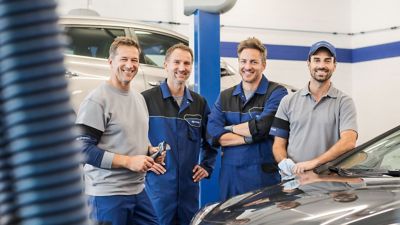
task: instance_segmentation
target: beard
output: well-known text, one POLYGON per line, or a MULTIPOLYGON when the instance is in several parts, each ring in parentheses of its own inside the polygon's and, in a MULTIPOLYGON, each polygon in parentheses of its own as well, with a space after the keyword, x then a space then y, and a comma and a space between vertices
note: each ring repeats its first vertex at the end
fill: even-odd
POLYGON ((324 69, 320 69, 316 70, 313 70, 315 71, 311 73, 312 78, 316 81, 322 83, 328 81, 331 77, 333 73, 334 72, 324 69), (326 73, 323 75, 318 75, 319 73, 319 71, 322 71, 326 73))

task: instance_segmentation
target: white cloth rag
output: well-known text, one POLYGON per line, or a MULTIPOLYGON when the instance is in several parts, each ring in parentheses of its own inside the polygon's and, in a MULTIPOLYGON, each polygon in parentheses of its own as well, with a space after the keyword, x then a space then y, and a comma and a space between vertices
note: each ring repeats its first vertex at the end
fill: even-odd
POLYGON ((295 164, 292 159, 286 158, 285 159, 281 161, 278 165, 282 179, 282 180, 286 180, 293 179, 295 176, 292 171, 295 166, 295 164))

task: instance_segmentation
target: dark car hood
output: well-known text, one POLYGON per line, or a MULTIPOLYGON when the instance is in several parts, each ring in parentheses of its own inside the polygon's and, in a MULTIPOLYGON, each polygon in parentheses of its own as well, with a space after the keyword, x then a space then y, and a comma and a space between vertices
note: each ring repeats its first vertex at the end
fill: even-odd
POLYGON ((216 206, 213 210, 204 217, 202 224, 261 224, 276 225, 327 224, 382 224, 382 220, 375 221, 376 215, 388 219, 388 224, 400 221, 400 178, 367 178, 360 183, 332 182, 318 182, 300 186, 293 180, 274 186, 237 196, 216 206), (370 223, 365 223, 366 219, 370 223))

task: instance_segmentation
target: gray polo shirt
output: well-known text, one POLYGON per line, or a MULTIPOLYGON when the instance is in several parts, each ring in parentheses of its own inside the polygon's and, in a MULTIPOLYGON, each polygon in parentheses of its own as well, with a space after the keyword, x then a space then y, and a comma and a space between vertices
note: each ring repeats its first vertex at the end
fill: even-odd
POLYGON ((94 196, 125 195, 131 195, 140 193, 144 187, 145 173, 131 171, 127 169, 115 169, 111 168, 113 158, 115 153, 129 156, 138 155, 146 155, 149 143, 148 138, 148 128, 149 117, 145 101, 142 95, 134 90, 126 92, 117 89, 107 83, 104 83, 90 93, 81 104, 77 117, 76 124, 83 124, 97 129, 103 132, 102 136, 97 146, 105 151, 100 168, 87 164, 84 165, 85 183, 85 190, 86 194, 94 196))
POLYGON ((324 153, 339 140, 341 132, 347 130, 353 130, 357 132, 357 122, 355 105, 351 98, 331 85, 327 94, 317 103, 312 96, 307 86, 294 94, 285 96, 280 103, 275 119, 270 131, 271 135, 277 136, 288 139, 288 145, 287 149, 288 155, 294 162, 301 162, 310 160, 324 153))

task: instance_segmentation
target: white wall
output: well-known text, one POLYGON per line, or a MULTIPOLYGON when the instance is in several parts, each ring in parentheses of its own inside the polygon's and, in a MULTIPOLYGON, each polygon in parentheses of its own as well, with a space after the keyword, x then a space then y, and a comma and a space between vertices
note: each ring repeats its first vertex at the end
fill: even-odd
MULTIPOLYGON (((228 12, 221 15, 221 24, 228 26, 221 29, 221 41, 238 42, 250 36, 259 37, 265 44, 276 44, 302 46, 308 46, 317 41, 324 40, 332 42, 336 47, 351 49, 399 41, 400 29, 362 34, 357 34, 362 31, 377 30, 394 26, 400 26, 400 17, 398 13, 400 6, 400 1, 396 0, 264 0, 237 0, 236 6, 228 12), (248 27, 246 28, 235 28, 231 26, 248 27), (348 33, 357 33, 352 36, 346 35, 348 33), (338 35, 330 34, 337 31, 338 35)), ((400 58, 390 58, 359 63, 342 63, 338 64, 333 80, 335 86, 352 96, 355 100, 358 111, 360 128, 359 143, 363 142, 385 130, 399 124, 400 104, 396 101, 399 95, 396 88, 400 86, 400 58)), ((183 15, 183 0, 88 0, 59 0, 60 5, 59 10, 63 15, 73 8, 89 8, 98 11, 102 16, 123 18, 146 21, 170 21, 179 22, 184 25, 168 27, 190 36, 192 32, 193 16, 188 17, 183 15)), ((266 73, 272 80, 283 82, 300 88, 304 86, 310 77, 305 62, 280 60, 269 60, 266 73)), ((234 66, 237 66, 237 59, 233 58, 225 59, 234 66)))
MULTIPOLYGON (((352 64, 352 70, 353 84, 352 91, 358 112, 359 125, 361 133, 360 140, 365 141, 386 130, 400 124, 400 104, 398 99, 400 96, 399 90, 400 84, 400 57, 376 60, 352 64)), ((352 32, 370 31, 383 29, 396 26, 400 26, 400 17, 398 11, 400 7, 400 1, 394 0, 385 0, 381 1, 369 0, 352 0, 352 32)), ((376 45, 400 41, 400 27, 395 30, 384 30, 380 32, 373 32, 364 34, 356 35, 351 39, 352 43, 352 48, 356 48, 376 45)))
POLYGON ((359 127, 362 132, 363 141, 371 138, 379 133, 399 125, 400 119, 400 95, 399 91, 400 83, 400 76, 399 72, 400 66, 400 57, 353 64, 353 81, 355 85, 353 85, 353 97, 355 101, 358 112, 359 127))
POLYGON ((59 0, 59 5, 58 9, 61 14, 67 14, 71 9, 78 8, 85 8, 92 9, 98 12, 101 16, 105 17, 120 18, 136 20, 159 20, 163 21, 168 20, 172 17, 173 9, 173 5, 171 4, 171 0, 149 0, 145 1, 141 0, 77 0, 59 0))
MULTIPOLYGON (((333 35, 332 32, 339 32, 348 33, 351 27, 349 21, 351 16, 350 9, 350 2, 346 0, 333 1, 303 0, 238 0, 235 6, 231 10, 226 13, 221 15, 221 24, 225 26, 221 28, 221 41, 238 42, 252 36, 259 38, 263 43, 272 44, 303 46, 308 46, 320 40, 326 40, 334 43, 337 48, 351 48, 351 41, 348 35, 333 35), (318 11, 323 11, 329 8, 330 14, 319 15, 318 11)), ((309 73, 306 66, 306 62, 281 60, 268 60, 268 64, 265 72, 270 79, 289 84, 296 87, 303 87, 309 79, 309 73)), ((348 94, 352 94, 351 64, 339 64, 333 79, 335 85, 348 94)), ((224 59, 237 68, 237 59, 224 59)))
POLYGON ((350 20, 352 31, 356 32, 379 29, 394 26, 400 26, 400 19, 399 12, 400 2, 397 0, 379 0, 381 1, 373 0, 351 0, 351 13, 352 15, 350 20))

